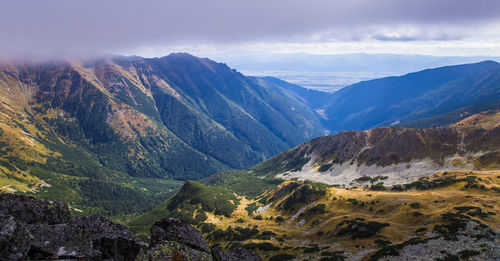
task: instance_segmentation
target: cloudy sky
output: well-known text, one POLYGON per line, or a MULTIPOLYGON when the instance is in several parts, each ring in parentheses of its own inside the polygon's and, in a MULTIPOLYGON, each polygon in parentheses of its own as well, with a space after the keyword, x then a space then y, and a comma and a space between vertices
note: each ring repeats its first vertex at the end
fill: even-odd
POLYGON ((145 56, 161 56, 174 51, 187 51, 196 54, 202 54, 232 51, 258 51, 282 53, 295 52, 317 53, 321 54, 362 52, 373 53, 411 53, 441 55, 500 55, 500 1, 496 0, 347 0, 343 1, 321 0, 143 0, 3 0, 0 17, 0 52, 20 51, 37 52, 57 52, 134 54, 145 56))

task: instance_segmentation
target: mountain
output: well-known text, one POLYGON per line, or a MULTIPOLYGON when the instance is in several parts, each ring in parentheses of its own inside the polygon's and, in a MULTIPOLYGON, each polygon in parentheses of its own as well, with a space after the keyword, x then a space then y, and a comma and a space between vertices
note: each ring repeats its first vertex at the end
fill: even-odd
POLYGON ((380 127, 365 131, 345 131, 334 135, 319 137, 298 146, 256 166, 254 170, 258 173, 277 174, 278 178, 305 180, 350 187, 364 184, 374 179, 383 180, 384 184, 394 185, 416 181, 420 178, 429 176, 439 171, 458 170, 466 168, 479 170, 486 169, 491 165, 496 166, 499 160, 497 151, 500 147, 500 131, 499 110, 493 110, 473 115, 449 127, 443 127, 424 129, 417 129, 397 127, 380 127))
POLYGON ((390 77, 361 82, 344 88, 334 93, 332 98, 323 106, 324 114, 328 120, 324 120, 325 126, 334 133, 344 130, 363 130, 381 126, 404 123, 423 119, 454 111, 464 107, 498 102, 500 98, 500 63, 491 61, 477 63, 443 67, 416 72, 397 77, 390 77))
POLYGON ((181 183, 175 180, 199 179, 223 170, 250 167, 269 157, 325 132, 315 112, 281 86, 262 83, 253 78, 248 78, 223 64, 181 53, 159 58, 123 57, 119 56, 82 59, 3 60, 0 64, 0 151, 0 183, 2 191, 35 193, 42 198, 67 200, 72 206, 85 212, 112 215, 140 212, 152 207, 172 193, 181 183))
POLYGON ((192 224, 200 229, 211 244, 219 244, 222 248, 241 247, 256 251, 267 260, 411 260, 417 252, 420 258, 427 260, 449 259, 458 260, 492 260, 500 257, 497 246, 500 239, 500 208, 496 203, 500 190, 500 129, 500 110, 488 110, 468 117, 447 127, 419 129, 381 127, 366 131, 347 131, 314 139, 276 156, 248 170, 222 172, 203 179, 200 183, 188 181, 177 194, 155 208, 129 223, 130 229, 146 240, 148 228, 158 219, 174 216, 192 224))

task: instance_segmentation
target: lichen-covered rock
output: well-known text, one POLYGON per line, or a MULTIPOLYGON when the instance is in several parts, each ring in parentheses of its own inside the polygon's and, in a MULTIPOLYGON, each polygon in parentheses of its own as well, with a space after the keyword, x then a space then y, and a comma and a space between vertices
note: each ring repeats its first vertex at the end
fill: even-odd
POLYGON ((172 218, 166 218, 168 219, 163 219, 155 223, 151 228, 151 237, 150 246, 153 247, 159 243, 163 241, 172 241, 187 245, 189 247, 205 252, 210 253, 209 247, 202 235, 199 231, 188 224, 178 219, 172 218))
POLYGON ((25 227, 22 223, 17 222, 14 217, 6 215, 0 215, 0 260, 4 261, 11 260, 23 260, 25 259, 29 249, 30 236, 25 227))
POLYGON ((247 249, 241 248, 230 248, 225 251, 225 253, 220 247, 216 247, 216 246, 211 248, 211 253, 214 261, 261 261, 261 259, 259 255, 253 251, 247 249))
POLYGON ((172 241, 162 241, 148 250, 147 250, 137 256, 137 261, 172 261, 170 260, 179 261, 209 261, 213 260, 209 252, 207 252, 192 248, 184 244, 172 241))
POLYGON ((92 260, 110 259, 119 261, 134 260, 145 244, 123 225, 112 222, 101 216, 77 217, 71 217, 68 207, 64 203, 46 201, 27 196, 8 194, 0 194, 0 260, 46 259, 73 258, 92 260))
POLYGON ((133 260, 135 257, 146 244, 140 240, 137 236, 121 224, 115 223, 101 216, 91 216, 87 217, 73 217, 71 223, 84 227, 92 241, 94 248, 102 253, 102 258, 112 258, 115 260, 133 260))
POLYGON ((100 259, 127 260, 134 260, 137 255, 145 244, 124 226, 110 221, 105 218, 98 216, 92 216, 88 217, 73 217, 69 223, 52 225, 31 225, 29 229, 33 235, 32 246, 35 251, 31 251, 31 258, 46 259, 66 257, 77 258, 100 259))
POLYGON ((34 198, 34 197, 10 194, 0 194, 0 214, 6 215, 10 215, 16 218, 16 220, 21 221, 27 224, 60 224, 69 222, 71 217, 70 212, 66 204, 62 202, 56 202, 46 201, 34 198))

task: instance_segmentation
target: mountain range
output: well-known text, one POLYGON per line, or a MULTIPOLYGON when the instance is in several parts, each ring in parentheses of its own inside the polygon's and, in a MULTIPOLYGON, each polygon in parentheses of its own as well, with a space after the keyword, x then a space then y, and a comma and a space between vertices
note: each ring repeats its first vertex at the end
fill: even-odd
MULTIPOLYGON (((499 109, 500 96, 500 65, 492 61, 430 69, 405 75, 359 82, 334 93, 313 91, 272 77, 247 77, 223 64, 181 52, 160 58, 152 58, 113 56, 83 59, 70 58, 34 59, 3 59, 0 65, 0 189, 5 192, 26 193, 50 200, 66 200, 75 213, 102 214, 118 220, 127 220, 156 206, 174 194, 186 180, 198 180, 234 169, 247 169, 269 158, 254 170, 287 171, 291 178, 305 180, 302 169, 308 169, 321 178, 322 172, 341 173, 339 166, 352 163, 357 169, 350 179, 341 183, 317 179, 329 184, 351 186, 352 180, 364 176, 359 169, 366 167, 365 172, 379 166, 395 164, 399 167, 410 165, 407 172, 420 170, 414 161, 430 157, 437 171, 456 154, 469 166, 475 165, 468 158, 470 153, 493 152, 497 142, 496 128, 471 132, 448 127, 425 130, 386 127, 428 127, 447 126, 481 112, 499 109), (321 137, 294 147, 313 138, 347 130, 335 136, 321 137), (414 153, 405 154, 408 148, 414 149, 414 153), (484 149, 485 142, 493 147, 484 149), (444 148, 443 141, 450 142, 444 148)), ((269 189, 277 185, 278 180, 265 178, 257 183, 269 189)), ((488 162, 496 157, 486 155, 475 157, 472 161, 488 162)), ((431 172, 423 172, 410 177, 423 177, 431 172)), ((248 190, 247 185, 239 187, 242 191, 248 190)))

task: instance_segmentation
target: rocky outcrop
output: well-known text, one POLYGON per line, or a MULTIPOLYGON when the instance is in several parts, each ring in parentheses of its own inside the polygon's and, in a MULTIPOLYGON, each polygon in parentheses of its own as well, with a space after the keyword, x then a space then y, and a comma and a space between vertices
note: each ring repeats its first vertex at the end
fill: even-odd
POLYGON ((30 246, 29 241, 29 234, 26 228, 23 224, 16 221, 14 217, 5 215, 0 215, 0 260, 20 260, 26 257, 30 246))
POLYGON ((30 231, 33 236, 31 246, 36 250, 32 255, 38 259, 43 259, 57 257, 69 257, 99 259, 128 260, 134 260, 137 255, 145 244, 123 225, 112 222, 100 216, 90 216, 88 217, 73 217, 69 223, 50 225, 43 224, 30 226, 30 231))
POLYGON ((64 203, 39 200, 32 197, 7 194, 1 194, 0 199, 0 223, 1 227, 0 234, 0 246, 1 260, 47 259, 72 258, 95 260, 107 259, 116 260, 134 260, 137 255, 146 244, 141 241, 123 225, 112 222, 105 218, 99 216, 81 217, 71 217, 68 207, 64 203))
POLYGON ((20 220, 28 224, 55 224, 68 223, 71 217, 69 209, 64 203, 40 200, 33 197, 9 194, 2 194, 0 197, 0 214, 7 214, 12 216, 18 220, 20 220))
POLYGON ((230 249, 225 252, 218 248, 210 248, 199 230, 180 220, 173 218, 169 218, 158 221, 151 227, 151 243, 149 247, 123 225, 115 223, 101 216, 71 217, 68 207, 64 203, 39 200, 32 197, 9 194, 0 194, 0 260, 12 260, 41 259, 45 260, 60 259, 109 260, 125 261, 130 260, 208 260, 227 261, 238 260, 261 261, 260 257, 253 251, 238 248, 230 249))
POLYGON ((151 239, 150 246, 154 247, 159 243, 163 241, 172 241, 187 245, 192 248, 205 252, 210 252, 209 247, 207 243, 199 231, 194 228, 188 224, 181 221, 181 220, 173 218, 166 218, 168 219, 163 219, 155 223, 151 228, 151 239))

